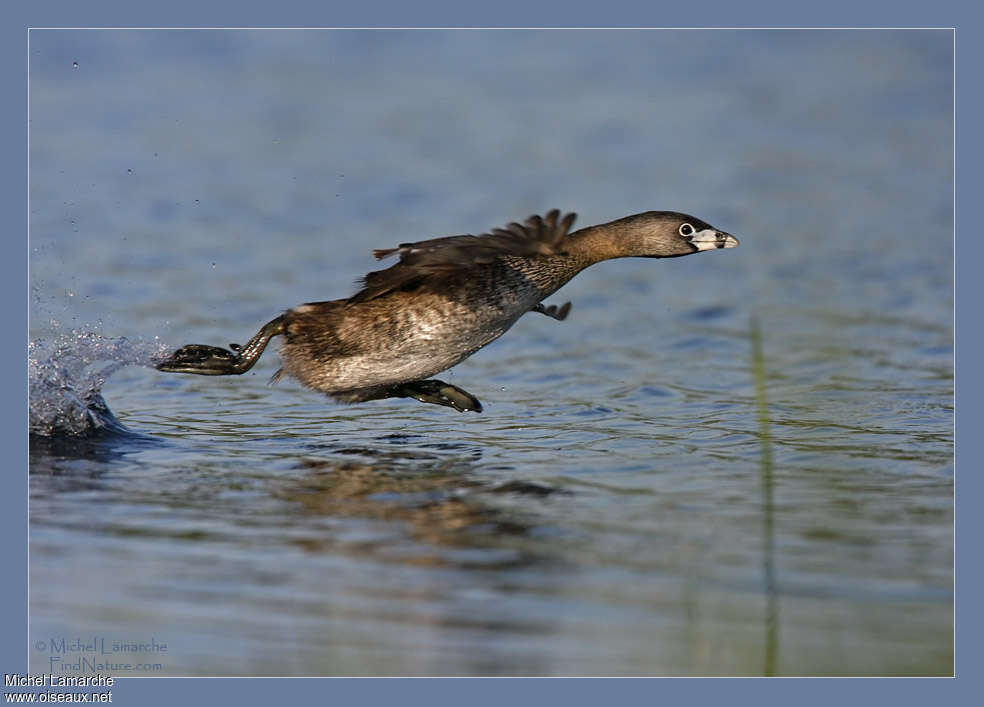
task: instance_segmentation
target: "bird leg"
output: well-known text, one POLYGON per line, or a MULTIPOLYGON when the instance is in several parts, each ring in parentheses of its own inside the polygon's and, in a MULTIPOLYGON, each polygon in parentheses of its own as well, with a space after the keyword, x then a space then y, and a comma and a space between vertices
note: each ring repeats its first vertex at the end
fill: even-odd
POLYGON ((177 350, 166 359, 157 363, 155 367, 160 371, 187 373, 202 375, 236 375, 244 373, 250 369, 260 357, 272 337, 284 333, 283 315, 267 323, 245 346, 230 344, 231 350, 205 345, 187 345, 177 350))

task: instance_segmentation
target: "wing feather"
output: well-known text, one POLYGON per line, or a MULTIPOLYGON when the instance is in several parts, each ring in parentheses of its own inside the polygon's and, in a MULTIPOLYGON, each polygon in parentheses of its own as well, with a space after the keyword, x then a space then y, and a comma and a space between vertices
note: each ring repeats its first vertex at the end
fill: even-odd
POLYGON ((505 256, 531 257, 564 253, 565 241, 576 218, 576 213, 567 213, 561 218, 561 212, 555 208, 544 216, 532 215, 522 224, 514 222, 481 235, 459 235, 402 244, 394 248, 373 250, 374 255, 378 260, 399 254, 399 262, 386 269, 369 273, 362 278, 362 288, 347 301, 353 303, 370 300, 396 290, 413 288, 425 282, 435 282, 470 266, 489 264, 505 256))

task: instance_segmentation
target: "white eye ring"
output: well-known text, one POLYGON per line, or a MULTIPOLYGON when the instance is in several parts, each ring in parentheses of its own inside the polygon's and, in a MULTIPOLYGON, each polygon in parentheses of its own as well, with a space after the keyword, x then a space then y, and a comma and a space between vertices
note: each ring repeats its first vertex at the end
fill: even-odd
POLYGON ((692 225, 688 223, 684 223, 679 226, 678 232, 681 236, 685 237, 689 237, 693 236, 696 231, 692 225))

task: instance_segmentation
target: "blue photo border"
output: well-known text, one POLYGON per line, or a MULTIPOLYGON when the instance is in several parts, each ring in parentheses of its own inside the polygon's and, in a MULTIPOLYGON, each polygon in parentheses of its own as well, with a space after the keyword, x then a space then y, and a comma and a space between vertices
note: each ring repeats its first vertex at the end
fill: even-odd
MULTIPOLYGON (((977 306, 981 278, 976 272, 983 246, 973 208, 981 192, 981 93, 976 69, 982 61, 982 27, 968 2, 829 2, 823 4, 699 2, 664 4, 612 1, 583 8, 557 0, 535 4, 510 0, 472 5, 446 1, 330 4, 287 0, 272 4, 224 0, 143 4, 116 0, 80 3, 63 0, 41 4, 9 3, 3 12, 0 72, 3 77, 8 109, 0 112, 4 129, 3 210, 6 226, 1 282, 7 331, 27 331, 27 27, 198 26, 512 26, 955 27, 957 76, 956 203, 956 488, 957 558, 955 679, 762 680, 758 679, 603 680, 425 679, 126 679, 115 681, 113 701, 120 704, 158 705, 223 703, 252 704, 296 703, 304 699, 366 703, 426 699, 433 703, 501 704, 505 698, 583 704, 640 699, 723 703, 747 698, 770 704, 829 705, 837 700, 858 703, 890 700, 893 705, 966 704, 978 693, 980 611, 977 599, 981 572, 974 540, 981 536, 981 514, 974 511, 983 481, 974 460, 980 460, 983 435, 975 427, 984 417, 980 361, 982 334, 977 306)), ((2 351, 2 435, 7 465, 0 517, 6 570, 0 588, 0 666, 5 674, 27 671, 27 435, 26 426, 27 368, 23 342, 11 335, 2 351)), ((926 234, 928 248, 942 234, 926 234)))

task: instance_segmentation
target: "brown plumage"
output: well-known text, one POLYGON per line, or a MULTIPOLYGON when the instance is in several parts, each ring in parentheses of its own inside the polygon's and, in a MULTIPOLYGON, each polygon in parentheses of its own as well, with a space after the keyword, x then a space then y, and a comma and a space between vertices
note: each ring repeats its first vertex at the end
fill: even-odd
POLYGON ((394 290, 409 289, 429 279, 433 286, 439 286, 439 281, 470 267, 490 264, 506 256, 529 258, 539 256, 564 254, 563 244, 576 217, 576 213, 569 213, 559 220, 560 211, 555 209, 542 218, 538 215, 530 216, 523 225, 514 221, 504 228, 497 228, 486 234, 452 236, 402 244, 395 248, 373 250, 373 255, 380 260, 398 253, 400 261, 385 270, 369 273, 362 278, 364 288, 350 298, 349 302, 356 303, 375 298, 394 290))
POLYGON ((397 254, 400 260, 389 268, 365 275, 362 288, 348 299, 304 304, 285 312, 264 326, 246 345, 229 350, 200 345, 185 346, 157 365, 160 370, 208 375, 240 374, 250 369, 273 336, 283 335, 282 368, 274 378, 286 374, 341 401, 356 402, 389 397, 409 397, 462 410, 482 410, 478 400, 460 388, 429 377, 461 361, 502 334, 523 314, 532 310, 563 321, 571 304, 546 307, 540 303, 586 266, 614 257, 677 257, 705 250, 737 246, 738 240, 696 218, 674 212, 647 212, 570 233, 576 215, 555 210, 478 236, 462 235, 426 240, 374 251, 378 260, 397 254))

